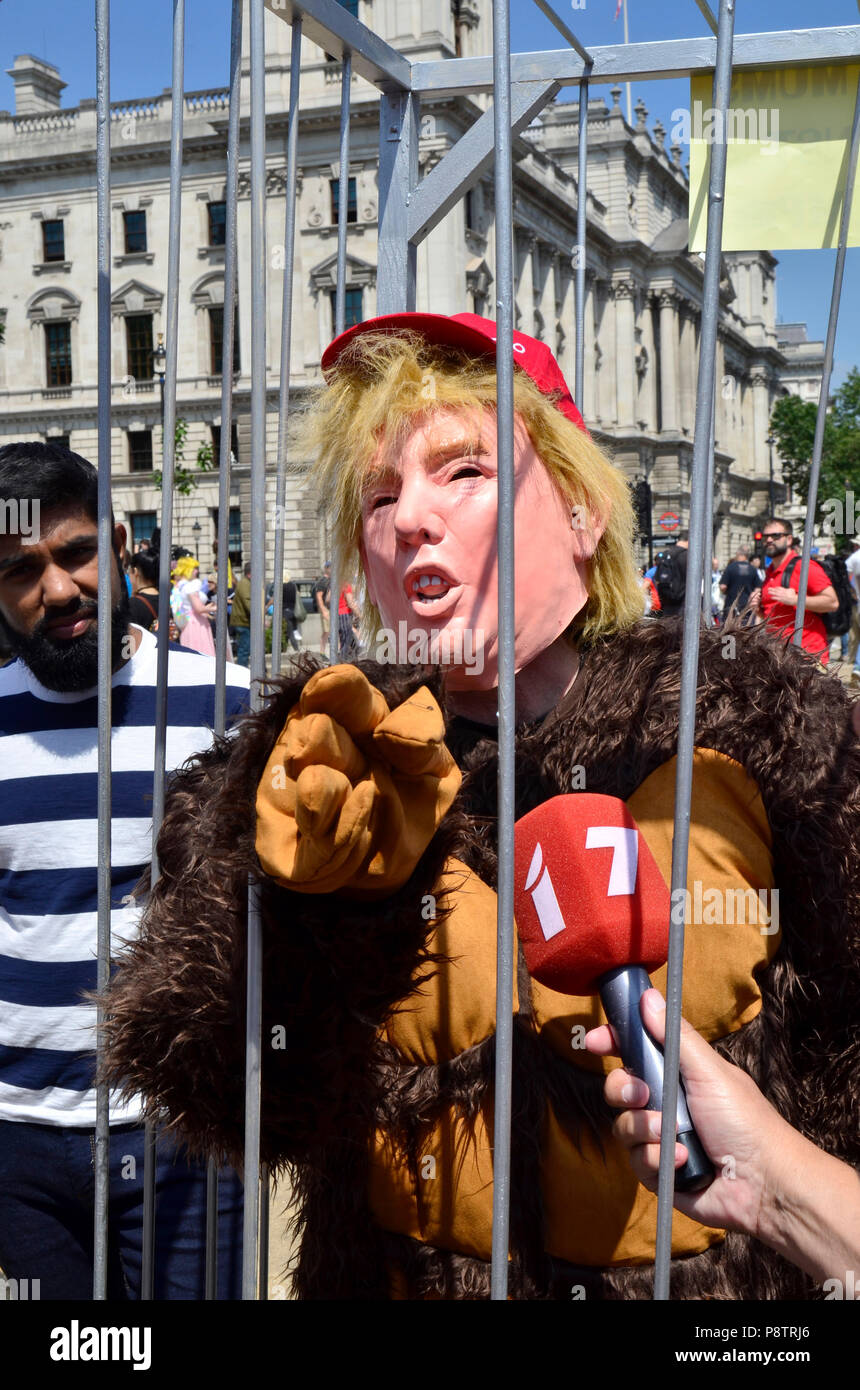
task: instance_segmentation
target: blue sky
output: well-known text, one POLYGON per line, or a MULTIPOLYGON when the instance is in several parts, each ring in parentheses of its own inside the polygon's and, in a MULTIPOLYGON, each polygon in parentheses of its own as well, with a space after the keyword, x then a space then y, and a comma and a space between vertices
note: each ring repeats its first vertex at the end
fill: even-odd
MULTIPOLYGON (((62 104, 75 106, 81 98, 95 96, 94 0, 5 0, 0 4, 1 108, 14 109, 13 85, 5 73, 16 54, 30 52, 57 64, 67 85, 62 104)), ((171 0, 149 0, 144 4, 115 0, 112 6, 112 98, 153 95, 170 84, 171 0)), ((773 246, 780 262, 778 274, 778 310, 781 321, 806 320, 812 338, 824 338, 836 252, 783 252, 773 246)), ((186 87, 193 90, 227 83, 231 0, 187 0, 186 87)), ((736 0, 736 32, 756 32, 860 23, 860 0, 756 0, 736 0)), ((627 0, 631 42, 708 34, 709 30, 694 0, 627 0)), ((860 247, 849 249, 833 377, 836 386, 851 366, 860 363, 860 317, 853 308, 860 302, 860 247)), ((614 22, 615 0, 586 0, 583 9, 567 0, 552 1, 585 46, 623 42, 623 19, 614 22)), ((530 0, 511 0, 513 48, 519 50, 563 47, 564 40, 530 0)), ((633 84, 632 100, 643 99, 649 110, 649 127, 658 116, 669 129, 673 110, 688 103, 688 85, 684 80, 633 84)), ((719 0, 710 0, 716 12, 719 0)))

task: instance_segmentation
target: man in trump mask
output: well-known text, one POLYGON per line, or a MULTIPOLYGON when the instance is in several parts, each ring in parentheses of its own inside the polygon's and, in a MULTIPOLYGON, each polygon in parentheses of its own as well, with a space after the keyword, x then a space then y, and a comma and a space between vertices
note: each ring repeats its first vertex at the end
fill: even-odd
MULTIPOLYGON (((244 1101, 245 917, 249 874, 258 884, 263 926, 262 1158, 275 1169, 289 1166, 303 1220, 294 1288, 302 1298, 487 1298, 492 1228, 498 638, 496 324, 473 315, 403 314, 361 323, 333 342, 323 357, 324 382, 303 417, 297 456, 313 458, 322 499, 334 520, 340 571, 361 583, 366 642, 378 659, 321 669, 310 656, 278 681, 263 710, 174 780, 158 848, 162 874, 149 900, 141 934, 119 971, 109 997, 108 1072, 201 1151, 242 1163, 244 1101)), ((701 633, 688 880, 710 906, 739 891, 763 906, 742 923, 712 910, 686 924, 683 1013, 705 1038, 752 1075, 779 1113, 826 1150, 857 1163, 860 870, 859 756, 847 696, 806 658, 758 629, 701 633)), ((514 333, 516 817, 561 794, 588 790, 624 800, 666 880, 670 880, 682 625, 643 621, 627 483, 587 432, 557 363, 544 343, 514 333)), ((515 979, 510 1282, 512 1298, 648 1298, 652 1291, 657 1199, 634 1178, 603 1097, 604 1076, 619 1060, 585 1051, 584 1032, 605 1019, 597 999, 560 994, 528 976, 521 953, 515 979)), ((811 1279, 746 1236, 674 1215, 672 1293, 677 1298, 794 1298, 815 1296, 811 1279)))

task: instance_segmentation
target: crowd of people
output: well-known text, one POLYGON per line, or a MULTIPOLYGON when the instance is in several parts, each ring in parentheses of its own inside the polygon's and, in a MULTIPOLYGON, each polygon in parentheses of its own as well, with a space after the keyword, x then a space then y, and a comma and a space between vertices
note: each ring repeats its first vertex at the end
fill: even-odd
MULTIPOLYGON (((762 556, 754 554, 748 546, 741 546, 723 570, 713 557, 708 596, 712 623, 718 627, 734 616, 746 627, 761 622, 786 640, 793 638, 801 572, 800 539, 794 536, 791 522, 772 516, 764 523, 762 556)), ((806 601, 801 636, 801 646, 827 666, 834 641, 840 641, 840 660, 849 683, 860 688, 860 534, 849 539, 845 553, 810 559, 806 601)), ((657 617, 676 617, 683 611, 686 594, 688 539, 680 532, 673 547, 659 552, 653 565, 641 571, 645 613, 657 617)), ((820 555, 816 547, 812 557, 820 555)))

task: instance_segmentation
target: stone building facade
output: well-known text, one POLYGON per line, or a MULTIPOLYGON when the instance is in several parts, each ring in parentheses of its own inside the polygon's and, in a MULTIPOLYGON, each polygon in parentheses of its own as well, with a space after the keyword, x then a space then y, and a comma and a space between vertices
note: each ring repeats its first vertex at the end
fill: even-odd
MULTIPOLYGON (((687 183, 680 146, 667 150, 659 121, 650 131, 641 101, 633 128, 624 120, 617 90, 589 103, 584 414, 588 424, 631 478, 648 477, 654 493, 654 520, 669 511, 687 520, 704 259, 687 253, 687 183)), ((44 61, 20 55, 10 71, 16 87, 16 113, 0 113, 0 310, 6 330, 0 350, 0 440, 61 438, 93 460, 97 453, 95 101, 63 109, 61 74, 44 61)), ((166 318, 171 92, 112 105, 112 484, 115 512, 135 540, 149 534, 161 507, 153 473, 161 461, 160 396, 153 358, 166 318)), ((177 409, 187 428, 183 464, 216 462, 175 505, 174 538, 210 565, 216 526, 224 287, 224 215, 227 91, 217 88, 185 95, 177 409)), ((767 251, 725 255, 723 262, 716 426, 715 545, 725 560, 766 509, 769 482, 768 423, 773 401, 796 375, 794 343, 779 341, 776 323, 776 260, 767 251)), ((557 101, 515 143, 517 326, 549 341, 572 385, 574 378, 578 107, 557 101)), ((340 66, 308 43, 303 58, 290 380, 295 408, 318 377, 320 356, 334 329, 340 66)), ((493 316, 495 259, 492 173, 485 175, 418 248, 418 307, 451 314, 466 308, 493 316)), ((290 28, 270 12, 266 17, 267 459, 273 503, 281 317, 290 28)), ((376 313, 378 94, 368 83, 353 79, 348 209, 347 322, 376 313)), ((358 14, 411 59, 468 56, 491 51, 490 18, 469 0, 358 0, 358 14)), ((238 366, 235 389, 230 551, 239 558, 249 535, 250 278, 249 117, 246 49, 239 184, 238 366)), ((293 575, 314 575, 328 547, 326 525, 299 460, 291 460, 286 513, 286 567, 293 575)), ((421 174, 434 165, 486 107, 487 97, 442 96, 422 103, 421 174)))

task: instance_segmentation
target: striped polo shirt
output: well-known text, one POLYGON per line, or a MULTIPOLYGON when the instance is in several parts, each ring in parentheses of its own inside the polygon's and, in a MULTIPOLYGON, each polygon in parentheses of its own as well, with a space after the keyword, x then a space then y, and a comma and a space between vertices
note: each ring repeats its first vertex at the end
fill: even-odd
MULTIPOLYGON (((81 1001, 82 993, 97 986, 97 875, 98 715, 96 690, 63 694, 43 688, 20 659, 0 670, 0 1119, 62 1125, 95 1126, 95 1007, 81 1001)), ((141 641, 136 652, 113 677, 111 911, 112 955, 136 935, 141 907, 124 901, 151 860, 157 645, 154 635, 137 628, 141 641)), ((215 660, 178 647, 169 649, 166 754, 168 772, 211 745, 214 722, 215 660)), ((226 679, 227 719, 248 707, 249 671, 228 663, 226 679)), ((139 1119, 139 1104, 124 1105, 111 1097, 111 1124, 139 1119)))

